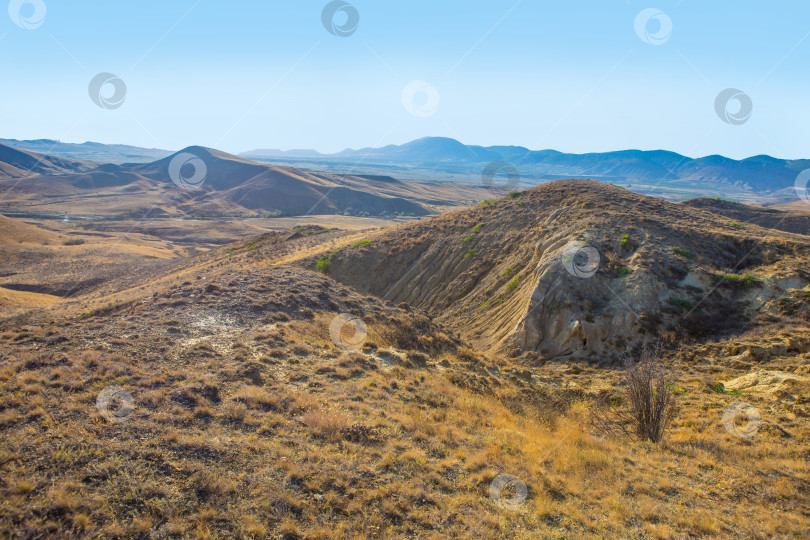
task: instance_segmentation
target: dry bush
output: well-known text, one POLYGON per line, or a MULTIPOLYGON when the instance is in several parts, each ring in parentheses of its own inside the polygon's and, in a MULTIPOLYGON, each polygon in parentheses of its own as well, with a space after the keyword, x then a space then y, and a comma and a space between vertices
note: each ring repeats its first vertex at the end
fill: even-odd
POLYGON ((645 346, 640 353, 638 361, 633 361, 632 357, 626 358, 623 379, 626 386, 623 398, 614 394, 606 395, 590 412, 590 423, 599 431, 607 434, 619 432, 626 435, 635 434, 642 440, 657 443, 661 441, 669 425, 673 412, 673 397, 669 375, 663 365, 659 347, 653 348, 645 346))
POLYGON ((659 350, 645 347, 642 351, 639 361, 634 364, 630 358, 625 363, 626 368, 624 379, 627 385, 626 393, 628 404, 634 423, 635 432, 643 440, 648 440, 655 443, 660 442, 663 437, 670 420, 673 400, 667 373, 662 364, 659 350))

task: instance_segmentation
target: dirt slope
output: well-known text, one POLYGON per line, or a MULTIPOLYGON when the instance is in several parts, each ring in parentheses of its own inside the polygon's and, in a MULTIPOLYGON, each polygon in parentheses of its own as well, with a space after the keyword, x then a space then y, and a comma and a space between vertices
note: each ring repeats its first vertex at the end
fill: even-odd
MULTIPOLYGON (((518 355, 528 351, 546 357, 614 358, 622 351, 645 340, 664 339, 673 343, 686 339, 700 339, 738 332, 767 314, 779 315, 784 302, 801 298, 810 277, 806 271, 810 242, 806 237, 752 226, 740 229, 723 217, 596 182, 571 180, 549 183, 515 196, 369 235, 365 242, 322 255, 321 267, 332 277, 363 292, 423 309, 482 348, 518 355)), ((318 257, 301 262, 307 267, 315 266, 318 257)))
POLYGON ((19 220, 6 217, 0 215, 0 244, 13 244, 30 243, 43 244, 61 241, 68 238, 60 234, 31 225, 19 220))
POLYGON ((783 211, 756 207, 734 202, 709 198, 698 198, 685 201, 682 204, 695 208, 712 212, 726 217, 737 222, 757 224, 762 227, 775 229, 805 235, 810 235, 810 205, 803 203, 804 207, 797 206, 794 211, 783 211))
POLYGON ((19 179, 44 174, 63 174, 86 171, 96 168, 97 164, 90 162, 50 156, 15 148, 0 144, 0 179, 4 178, 19 179))

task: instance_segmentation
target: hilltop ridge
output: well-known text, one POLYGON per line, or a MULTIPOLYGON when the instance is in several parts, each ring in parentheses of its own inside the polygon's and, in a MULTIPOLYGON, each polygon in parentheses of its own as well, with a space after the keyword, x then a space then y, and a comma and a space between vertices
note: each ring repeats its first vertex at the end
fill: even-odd
MULTIPOLYGON (((424 310, 483 349, 518 355, 528 352, 543 357, 616 358, 630 346, 661 339, 674 343, 687 339, 719 338, 749 329, 755 318, 780 311, 778 307, 785 298, 799 299, 810 278, 802 263, 810 254, 810 238, 747 224, 741 236, 739 227, 722 216, 635 193, 599 182, 570 180, 551 183, 471 208, 371 233, 365 243, 329 254, 325 271, 339 281, 395 303, 404 302, 424 310)), ((314 258, 303 261, 304 266, 314 265, 314 258)))

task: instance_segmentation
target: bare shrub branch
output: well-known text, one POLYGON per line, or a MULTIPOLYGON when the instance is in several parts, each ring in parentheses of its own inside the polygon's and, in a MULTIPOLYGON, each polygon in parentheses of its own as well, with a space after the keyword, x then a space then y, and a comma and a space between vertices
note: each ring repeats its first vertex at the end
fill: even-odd
POLYGON ((627 404, 634 421, 635 432, 643 440, 647 440, 656 443, 661 441, 670 421, 672 402, 671 384, 668 380, 668 375, 663 365, 658 349, 645 346, 638 361, 634 363, 630 357, 625 362, 625 376, 627 404))
POLYGON ((644 346, 637 362, 629 355, 625 361, 625 369, 623 380, 626 386, 623 398, 613 395, 606 399, 600 399, 590 412, 590 423, 595 430, 606 435, 636 435, 641 439, 657 443, 662 440, 671 419, 673 407, 673 396, 668 374, 662 363, 659 348, 644 346))

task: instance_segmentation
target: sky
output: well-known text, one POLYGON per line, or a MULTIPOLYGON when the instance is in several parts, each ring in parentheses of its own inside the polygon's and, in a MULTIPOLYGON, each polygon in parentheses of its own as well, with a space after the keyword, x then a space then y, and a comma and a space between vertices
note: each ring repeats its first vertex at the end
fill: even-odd
POLYGON ((196 144, 236 153, 254 149, 315 149, 323 152, 407 142, 425 136, 444 136, 479 145, 514 145, 579 153, 632 149, 667 149, 692 157, 720 154, 737 159, 763 153, 789 159, 810 158, 810 1, 660 0, 653 4, 636 0, 547 1, 357 0, 335 4, 322 0, 273 0, 251 1, 189 0, 155 1, 11 0, 7 15, 0 9, 0 138, 116 143, 176 150, 196 144))

